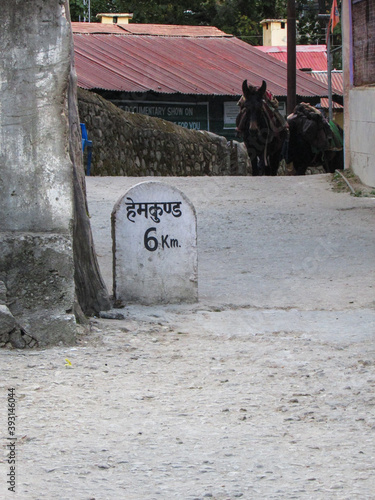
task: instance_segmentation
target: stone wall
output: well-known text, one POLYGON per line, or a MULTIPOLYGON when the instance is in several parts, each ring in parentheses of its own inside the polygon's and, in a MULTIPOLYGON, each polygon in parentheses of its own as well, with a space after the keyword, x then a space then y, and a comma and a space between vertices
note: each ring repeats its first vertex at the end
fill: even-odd
POLYGON ((226 138, 207 132, 188 130, 167 121, 143 115, 126 112, 94 93, 79 89, 78 97, 80 120, 86 124, 89 140, 93 140, 93 149, 91 175, 108 176, 124 175, 129 176, 190 176, 213 175, 249 175, 251 171, 249 160, 246 152, 240 143, 227 142, 226 138))

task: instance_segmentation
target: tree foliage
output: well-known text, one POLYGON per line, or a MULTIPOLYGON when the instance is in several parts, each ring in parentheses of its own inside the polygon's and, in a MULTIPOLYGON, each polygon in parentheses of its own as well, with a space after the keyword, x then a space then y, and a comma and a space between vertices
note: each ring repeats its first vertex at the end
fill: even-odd
MULTIPOLYGON (((91 0, 91 22, 97 21, 96 14, 108 12, 133 13, 133 23, 145 23, 214 26, 245 41, 254 45, 260 45, 262 41, 262 29, 260 23, 262 19, 287 18, 287 0, 167 0, 91 0)), ((327 12, 330 2, 326 0, 305 0, 296 3, 298 20, 297 27, 297 43, 311 44, 324 43, 324 31, 325 21, 317 18, 317 12, 327 12)), ((70 0, 72 21, 84 20, 88 0, 70 0)))
POLYGON ((297 6, 296 12, 298 20, 297 27, 298 34, 297 39, 297 44, 314 44, 325 43, 325 38, 324 26, 327 22, 318 18, 318 16, 321 6, 314 0, 303 0, 305 1, 297 6))

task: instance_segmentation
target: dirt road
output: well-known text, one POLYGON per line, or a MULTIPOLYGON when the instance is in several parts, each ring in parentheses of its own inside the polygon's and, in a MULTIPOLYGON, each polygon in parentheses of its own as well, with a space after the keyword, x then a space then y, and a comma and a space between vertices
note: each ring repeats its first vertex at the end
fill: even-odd
MULTIPOLYGON (((198 222, 199 300, 197 304, 148 307, 133 305, 123 309, 124 320, 92 319, 90 334, 82 333, 77 346, 27 352, 0 351, 2 398, 0 410, 5 450, 0 462, 0 498, 35 499, 60 499, 187 500, 211 498, 220 500, 309 499, 375 499, 375 277, 375 200, 332 192, 328 175, 302 177, 260 178, 167 178, 159 179, 181 189, 196 207, 198 222), (14 386, 17 406, 16 445, 16 494, 7 491, 6 420, 7 391, 14 386)), ((87 187, 90 213, 98 257, 107 286, 112 289, 110 214, 117 199, 142 178, 87 178, 87 187)))

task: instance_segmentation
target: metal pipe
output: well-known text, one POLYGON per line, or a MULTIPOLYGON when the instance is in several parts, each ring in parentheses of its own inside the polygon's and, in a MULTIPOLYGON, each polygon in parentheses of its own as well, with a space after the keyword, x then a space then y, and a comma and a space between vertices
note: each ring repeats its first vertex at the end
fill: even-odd
POLYGON ((332 79, 331 81, 332 76, 331 71, 332 73, 332 63, 331 42, 331 38, 329 33, 328 32, 327 51, 327 69, 328 87, 328 91, 329 113, 329 119, 331 122, 333 118, 332 103, 332 79))
POLYGON ((84 22, 91 22, 91 0, 83 0, 83 4, 86 9, 87 6, 87 10, 85 10, 84 15, 84 22))
MULTIPOLYGON (((330 26, 329 21, 326 29, 327 57, 327 77, 328 91, 329 113, 329 118, 330 122, 333 118, 332 103, 332 54, 331 45, 330 26)), ((330 20, 330 14, 319 14, 317 17, 330 20)))
POLYGON ((340 171, 336 169, 335 172, 337 174, 341 176, 341 177, 345 182, 353 195, 357 194, 356 193, 354 189, 351 185, 349 181, 346 178, 340 171))

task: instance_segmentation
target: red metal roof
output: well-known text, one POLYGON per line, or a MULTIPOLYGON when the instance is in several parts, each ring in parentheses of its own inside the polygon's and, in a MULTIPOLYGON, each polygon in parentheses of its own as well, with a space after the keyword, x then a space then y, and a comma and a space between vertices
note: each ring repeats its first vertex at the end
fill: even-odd
MULTIPOLYGON (((301 69, 310 68, 317 71, 327 71, 327 62, 326 45, 298 45, 296 48, 296 57, 297 69, 301 69)), ((258 49, 287 64, 287 46, 257 46, 258 49)))
MULTIPOLYGON (((321 98, 320 101, 321 108, 328 109, 329 109, 329 99, 327 98, 321 98)), ((341 110, 345 109, 344 108, 343 106, 333 101, 332 102, 332 109, 341 110)))
POLYGON ((112 34, 122 34, 127 33, 117 24, 96 23, 76 22, 71 22, 73 33, 89 34, 93 33, 112 34))
MULTIPOLYGON (((144 92, 219 95, 241 95, 242 80, 247 79, 249 84, 259 86, 264 78, 269 89, 275 96, 286 96, 287 80, 287 65, 279 61, 238 39, 211 27, 149 25, 101 25, 97 23, 73 23, 75 59, 79 86, 88 89, 100 89, 130 92, 144 92), (134 34, 126 30, 130 30, 152 34, 134 34)), ((327 86, 304 73, 298 71, 297 82, 297 95, 302 96, 327 96, 327 86)))
MULTIPOLYGON (((331 82, 332 88, 334 93, 343 93, 343 75, 342 71, 333 70, 331 73, 331 82)), ((328 71, 314 71, 310 73, 313 77, 324 83, 328 85, 328 71)), ((329 103, 328 98, 321 98, 320 103, 322 108, 329 108, 329 103)), ((343 109, 343 106, 335 102, 332 102, 333 109, 343 109)))
POLYGON ((168 25, 154 24, 128 24, 92 23, 72 22, 72 29, 73 33, 88 34, 88 33, 115 34, 133 34, 159 36, 175 36, 198 37, 233 37, 233 35, 227 34, 215 27, 209 26, 168 25))
MULTIPOLYGON (((339 93, 343 93, 343 75, 342 71, 334 70, 332 71, 331 72, 331 80, 332 88, 336 90, 335 91, 339 93)), ((326 71, 315 71, 311 72, 312 76, 327 85, 328 85, 328 72, 326 71)))
POLYGON ((209 26, 199 26, 177 25, 146 24, 145 24, 129 24, 123 27, 123 29, 132 34, 143 35, 166 36, 175 36, 198 37, 233 37, 229 35, 215 27, 209 26))

